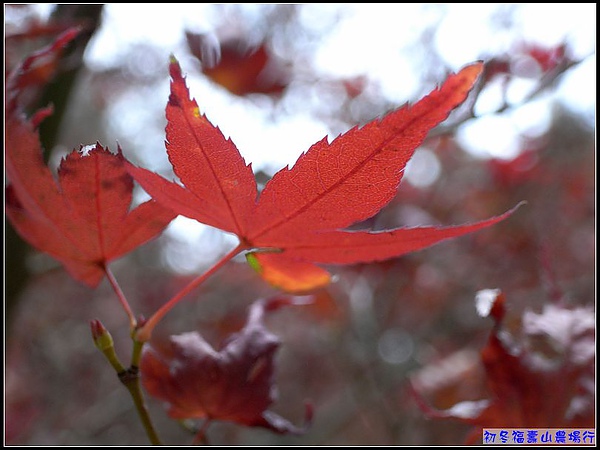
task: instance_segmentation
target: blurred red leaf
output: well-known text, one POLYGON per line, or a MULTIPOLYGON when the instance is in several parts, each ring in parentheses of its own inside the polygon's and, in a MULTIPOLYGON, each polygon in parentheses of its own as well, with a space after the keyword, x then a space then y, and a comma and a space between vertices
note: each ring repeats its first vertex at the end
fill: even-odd
POLYGON ((565 44, 561 44, 553 47, 544 47, 535 43, 523 43, 520 47, 521 52, 525 55, 527 55, 536 61, 539 65, 542 71, 545 72, 552 70, 565 61, 567 48, 565 44))
POLYGON ((118 154, 113 154, 98 143, 86 153, 75 150, 62 160, 58 172, 58 183, 44 162, 38 135, 33 124, 41 119, 38 115, 33 121, 26 121, 14 115, 7 119, 5 143, 6 173, 10 183, 6 189, 6 214, 18 233, 36 248, 51 255, 63 263, 70 274, 76 279, 92 287, 96 286, 103 277, 106 264, 143 244, 161 232, 176 215, 151 199, 129 212, 132 197, 133 179, 126 171, 120 149, 118 154))
POLYGON ((538 148, 524 149, 520 154, 513 158, 508 160, 497 158, 490 159, 487 164, 491 174, 498 185, 503 188, 511 188, 516 187, 528 181, 538 179, 542 179, 538 166, 539 162, 538 148))
POLYGON ((305 309, 315 318, 321 320, 336 320, 342 318, 344 311, 336 301, 332 294, 325 289, 321 289, 315 291, 310 297, 310 302, 305 309))
POLYGON ((81 30, 77 27, 73 27, 68 29, 62 33, 50 44, 26 57, 21 63, 15 67, 7 77, 6 82, 6 96, 5 107, 8 114, 12 113, 17 107, 21 97, 31 88, 39 88, 46 85, 53 78, 56 73, 59 61, 64 49, 71 41, 77 37, 81 30))
POLYGON ((191 99, 178 62, 173 59, 170 66, 172 80, 170 97, 167 106, 167 150, 175 172, 184 186, 169 181, 147 170, 129 165, 129 171, 152 197, 183 215, 237 235, 241 241, 241 248, 267 250, 250 254, 249 261, 268 282, 286 291, 301 293, 329 283, 329 273, 314 264, 349 264, 387 259, 427 247, 442 240, 463 235, 497 223, 513 212, 476 223, 446 228, 431 227, 395 229, 381 232, 345 231, 339 230, 374 215, 395 197, 405 166, 430 129, 446 119, 451 110, 464 101, 482 69, 482 63, 474 63, 448 78, 443 86, 413 105, 401 108, 360 128, 356 127, 329 143, 326 138, 318 142, 299 158, 293 168, 286 167, 275 174, 259 196, 251 166, 246 164, 232 141, 228 139, 201 114, 196 101, 191 99))
POLYGON ((149 394, 168 403, 168 415, 177 419, 201 419, 230 421, 249 426, 266 428, 279 433, 303 433, 311 422, 312 408, 307 406, 305 427, 296 427, 288 421, 267 409, 276 399, 277 391, 274 381, 274 356, 280 344, 279 339, 265 328, 263 321, 265 313, 275 310, 284 305, 294 304, 293 300, 277 297, 272 299, 257 301, 252 305, 246 324, 241 332, 231 335, 217 351, 195 331, 170 337, 170 347, 160 349, 149 344, 145 347, 140 365, 143 385, 149 394))
POLYGON ((485 65, 485 69, 483 75, 484 82, 487 82, 499 76, 506 75, 510 74, 510 62, 507 57, 499 56, 486 61, 485 65))
POLYGON ((431 407, 414 391, 418 403, 428 416, 434 418, 452 418, 476 426, 466 442, 475 443, 482 437, 482 428, 580 428, 593 427, 595 422, 594 400, 595 396, 595 316, 590 308, 566 308, 548 304, 540 314, 526 310, 522 318, 521 337, 511 336, 501 328, 504 312, 504 295, 500 291, 488 312, 495 322, 494 329, 481 353, 490 399, 460 402, 445 410, 437 410, 431 407))
POLYGON ((272 95, 279 94, 287 87, 288 81, 287 72, 280 61, 274 57, 264 43, 257 46, 251 46, 241 39, 235 38, 219 42, 211 35, 198 34, 187 31, 186 36, 189 49, 202 63, 202 73, 234 94, 240 96, 256 93, 272 95))
POLYGON ((495 57, 487 61, 483 78, 487 82, 499 76, 516 76, 528 78, 537 78, 561 65, 567 65, 573 63, 567 55, 567 47, 564 43, 553 47, 544 47, 532 42, 518 42, 512 46, 509 52, 495 57))
POLYGON ((349 98, 354 98, 362 94, 366 87, 368 82, 368 77, 361 75, 350 78, 342 79, 341 82, 349 98))

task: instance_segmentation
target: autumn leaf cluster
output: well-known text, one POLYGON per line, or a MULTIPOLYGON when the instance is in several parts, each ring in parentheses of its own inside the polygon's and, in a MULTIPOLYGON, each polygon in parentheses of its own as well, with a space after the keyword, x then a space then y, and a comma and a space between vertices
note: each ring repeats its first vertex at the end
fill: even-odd
MULTIPOLYGON (((147 344, 141 359, 142 382, 148 393, 166 403, 170 418, 224 420, 284 433, 304 433, 312 419, 312 407, 306 406, 305 426, 297 426, 268 409, 277 399, 274 377, 276 352, 282 342, 264 326, 264 315, 283 306, 297 304, 287 296, 254 301, 245 326, 216 348, 195 331, 172 336, 167 347, 150 341, 153 329, 170 309, 215 270, 238 254, 244 254, 250 266, 270 285, 289 294, 311 294, 331 283, 331 266, 378 263, 429 247, 437 243, 487 228, 508 218, 518 206, 482 221, 452 226, 393 227, 372 230, 363 225, 396 199, 406 166, 432 129, 445 121, 453 110, 463 103, 482 76, 491 76, 478 61, 447 77, 443 84, 413 104, 405 105, 361 127, 356 126, 333 139, 323 138, 301 155, 293 166, 281 169, 260 190, 251 165, 244 160, 234 142, 210 122, 190 93, 177 58, 169 60, 170 92, 166 105, 166 151, 177 180, 170 180, 128 161, 125 148, 114 153, 98 142, 75 149, 61 160, 56 176, 45 162, 37 128, 53 112, 47 107, 27 116, 24 92, 48 79, 37 72, 51 63, 77 34, 70 29, 45 49, 29 57, 8 76, 7 84, 10 88, 6 109, 6 214, 13 227, 30 245, 60 261, 71 276, 93 289, 106 277, 115 284, 109 264, 160 235, 174 218, 181 215, 236 236, 238 243, 226 258, 164 304, 147 320, 136 320, 118 288, 117 294, 128 313, 135 343, 147 344), (132 208, 133 190, 136 181, 150 195, 150 200, 132 208)), ((494 395, 499 399, 514 394, 503 378, 520 379, 520 384, 542 395, 557 384, 552 372, 546 385, 538 385, 533 361, 522 355, 515 357, 497 332, 501 319, 482 354, 494 395)), ((510 404, 494 400, 472 404, 468 424, 487 425, 502 415, 515 416, 514 426, 526 425, 540 408, 528 390, 510 404)), ((544 327, 547 319, 530 316, 529 332, 544 327)), ((451 411, 431 416, 464 419, 451 411)), ((202 429, 195 439, 204 440, 202 429)))

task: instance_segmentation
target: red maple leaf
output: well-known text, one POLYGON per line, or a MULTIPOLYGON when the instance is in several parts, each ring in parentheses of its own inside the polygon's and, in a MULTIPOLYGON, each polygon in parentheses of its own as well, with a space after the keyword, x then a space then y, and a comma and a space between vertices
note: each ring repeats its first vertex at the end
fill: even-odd
POLYGON ((291 299, 277 297, 267 300, 259 300, 252 305, 246 325, 241 331, 230 336, 220 349, 216 350, 196 332, 190 332, 170 337, 170 347, 161 350, 149 343, 144 349, 140 365, 143 386, 151 395, 168 403, 168 415, 177 419, 201 419, 230 421, 249 426, 263 427, 281 433, 303 433, 312 419, 312 407, 306 406, 306 427, 297 427, 278 415, 266 409, 276 400, 277 392, 274 382, 274 356, 280 344, 279 339, 264 327, 263 320, 265 313, 293 303, 291 299))
POLYGON ((53 42, 42 48, 32 53, 12 69, 6 80, 6 91, 5 110, 9 113, 24 105, 18 103, 27 103, 27 99, 22 98, 25 97, 35 95, 36 91, 47 84, 56 74, 64 48, 74 39, 79 35, 80 31, 79 27, 71 27, 59 35, 53 42))
POLYGON ((486 345, 481 351, 481 362, 485 370, 485 378, 490 394, 489 398, 475 401, 462 401, 445 410, 439 410, 429 406, 413 386, 412 391, 419 405, 428 417, 440 419, 455 419, 475 427, 466 440, 468 444, 475 444, 482 439, 482 428, 584 428, 593 427, 595 420, 594 400, 595 396, 594 370, 595 350, 595 320, 593 311, 588 307, 568 308, 550 304, 545 306, 540 314, 527 310, 522 317, 521 336, 510 335, 502 326, 505 310, 505 296, 500 290, 483 290, 478 307, 481 315, 493 317, 495 324, 486 345), (488 306, 481 309, 482 300, 488 306))
POLYGON ((150 200, 129 211, 132 198, 133 180, 126 170, 121 150, 115 155, 98 143, 87 152, 74 150, 62 160, 58 172, 58 183, 43 160, 40 141, 35 126, 48 111, 43 111, 28 122, 14 114, 7 119, 5 143, 6 172, 10 183, 6 190, 6 214, 18 233, 33 246, 61 261, 74 278, 92 287, 96 286, 103 277, 107 263, 129 252, 159 234, 175 216, 172 211, 150 200))
POLYGON ((167 180, 148 170, 128 164, 128 170, 152 197, 180 214, 237 235, 241 241, 239 250, 260 249, 247 254, 249 262, 271 284, 291 292, 302 292, 329 283, 329 273, 315 264, 348 264, 388 259, 429 246, 443 240, 475 231, 494 224, 507 217, 512 211, 480 222, 452 227, 401 228, 375 232, 342 230, 349 226, 373 216, 395 197, 406 164, 431 128, 446 119, 451 111, 464 101, 482 69, 482 63, 475 63, 450 76, 443 85, 412 106, 405 106, 360 128, 355 127, 328 143, 326 138, 316 143, 300 157, 292 168, 286 167, 274 175, 259 196, 251 165, 247 165, 232 141, 228 139, 202 115, 195 100, 191 99, 178 62, 173 58, 170 65, 171 93, 166 107, 167 125, 167 151, 175 172, 184 186, 167 180))
POLYGON ((202 73, 216 83, 222 86, 235 95, 242 96, 255 93, 270 95, 280 95, 288 85, 289 79, 286 67, 275 57, 264 42, 257 45, 251 45, 241 37, 230 38, 219 42, 216 37, 211 35, 197 34, 186 30, 186 38, 190 51, 202 62, 202 73))

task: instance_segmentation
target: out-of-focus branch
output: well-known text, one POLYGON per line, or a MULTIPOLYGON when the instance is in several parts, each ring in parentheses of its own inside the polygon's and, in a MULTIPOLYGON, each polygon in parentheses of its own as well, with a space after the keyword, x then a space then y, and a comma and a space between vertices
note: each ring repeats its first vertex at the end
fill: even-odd
POLYGON ((56 6, 51 20, 81 24, 83 30, 63 58, 64 64, 63 70, 47 85, 41 97, 39 107, 52 104, 54 108, 54 113, 40 124, 40 136, 42 147, 46 150, 44 158, 48 159, 57 139, 65 112, 67 108, 70 96, 83 61, 83 55, 88 43, 100 24, 103 6, 102 4, 83 4, 77 5, 61 4, 56 6))
POLYGON ((582 63, 587 58, 583 58, 579 60, 565 60, 561 62, 555 67, 544 74, 534 88, 518 102, 514 103, 508 103, 505 99, 501 106, 495 110, 488 112, 484 114, 476 115, 474 109, 478 97, 485 86, 485 82, 479 82, 474 88, 471 94, 467 108, 464 108, 462 114, 454 118, 451 123, 446 124, 437 127, 430 132, 428 136, 430 138, 454 134, 459 127, 470 120, 489 115, 493 115, 500 114, 509 110, 517 108, 533 100, 548 89, 552 88, 563 74, 569 69, 582 63))

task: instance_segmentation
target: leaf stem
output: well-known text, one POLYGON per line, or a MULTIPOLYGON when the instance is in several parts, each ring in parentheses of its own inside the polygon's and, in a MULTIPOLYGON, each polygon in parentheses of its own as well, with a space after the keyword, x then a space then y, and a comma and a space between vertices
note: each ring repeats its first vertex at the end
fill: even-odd
POLYGON ((92 337, 96 346, 104 355, 115 371, 120 381, 128 390, 136 407, 137 413, 146 431, 147 436, 153 445, 161 445, 161 442, 156 432, 146 407, 140 384, 139 368, 139 364, 144 343, 135 341, 134 342, 132 357, 130 366, 127 370, 120 361, 114 349, 114 342, 111 335, 99 320, 92 320, 91 325, 92 337))
POLYGON ((234 257, 247 248, 247 244, 241 243, 224 256, 214 265, 208 270, 193 280, 186 286, 176 294, 160 308, 139 328, 135 334, 135 340, 142 342, 147 342, 150 338, 153 330, 159 322, 173 307, 189 293, 203 282, 234 257))
POLYGON ((135 330, 137 323, 135 317, 125 296, 117 281, 109 267, 106 265, 104 265, 104 271, 110 283, 126 313, 128 317, 131 331, 135 330))
MULTIPOLYGON (((126 386, 133 400, 139 417, 146 431, 146 433, 150 441, 154 445, 162 445, 154 427, 148 412, 140 385, 139 368, 138 366, 132 364, 128 370, 119 374, 119 378, 122 384, 126 386)), ((141 343, 140 348, 144 344, 141 343)))
POLYGON ((197 431, 193 441, 193 445, 210 445, 208 441, 207 431, 209 426, 211 423, 211 419, 207 418, 203 423, 201 428, 197 431))

